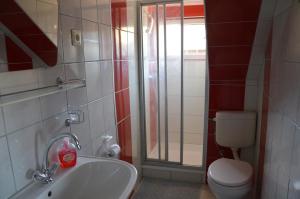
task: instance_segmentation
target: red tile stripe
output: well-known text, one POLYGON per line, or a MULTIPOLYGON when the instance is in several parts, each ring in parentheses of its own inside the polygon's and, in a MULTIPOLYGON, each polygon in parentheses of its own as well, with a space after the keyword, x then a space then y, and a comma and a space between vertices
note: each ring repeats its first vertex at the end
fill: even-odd
POLYGON ((117 123, 118 139, 121 149, 120 159, 128 162, 132 164, 132 151, 131 128, 130 107, 129 84, 128 54, 128 48, 127 15, 127 5, 126 0, 111 0, 112 17, 113 47, 114 74, 115 90, 116 107, 117 117, 117 123))

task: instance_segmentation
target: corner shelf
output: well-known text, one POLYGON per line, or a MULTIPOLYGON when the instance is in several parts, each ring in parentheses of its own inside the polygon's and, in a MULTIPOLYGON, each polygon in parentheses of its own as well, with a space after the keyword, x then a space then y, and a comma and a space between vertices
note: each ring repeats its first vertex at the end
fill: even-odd
POLYGON ((81 88, 86 86, 86 84, 85 80, 80 80, 78 81, 73 81, 69 83, 65 83, 57 85, 46 87, 34 89, 31 90, 18 92, 9 94, 1 95, 0 96, 0 107, 22 102, 30 100, 37 98, 46 96, 66 91, 78 88, 81 88))

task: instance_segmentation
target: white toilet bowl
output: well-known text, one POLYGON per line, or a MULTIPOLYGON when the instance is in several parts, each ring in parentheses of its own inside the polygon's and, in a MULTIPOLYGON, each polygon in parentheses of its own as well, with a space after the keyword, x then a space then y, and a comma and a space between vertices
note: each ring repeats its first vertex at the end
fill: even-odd
POLYGON ((222 158, 215 161, 209 166, 208 173, 208 184, 211 190, 215 196, 219 199, 244 199, 248 194, 251 190, 252 186, 252 181, 253 169, 249 163, 238 160, 229 159, 225 158, 222 158))

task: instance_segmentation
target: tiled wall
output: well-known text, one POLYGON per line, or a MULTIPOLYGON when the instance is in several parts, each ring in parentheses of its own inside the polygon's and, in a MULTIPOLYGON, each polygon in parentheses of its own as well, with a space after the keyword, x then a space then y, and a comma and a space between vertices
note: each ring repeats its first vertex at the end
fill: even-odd
POLYGON ((256 142, 254 146, 244 149, 241 153, 241 158, 253 164, 255 172, 255 183, 253 195, 254 197, 259 198, 262 185, 262 181, 264 158, 264 154, 266 139, 266 134, 268 114, 268 100, 270 68, 270 54, 272 43, 272 33, 271 29, 272 25, 272 17, 276 1, 262 1, 255 37, 252 50, 251 58, 247 73, 245 94, 244 109, 257 112, 257 123, 256 142))
POLYGON ((272 44, 271 64, 270 73, 270 87, 268 99, 269 103, 268 118, 265 152, 264 170, 262 192, 261 198, 266 199, 270 198, 295 199, 300 197, 299 190, 299 185, 300 175, 299 170, 300 158, 300 151, 299 144, 300 140, 299 123, 299 83, 300 69, 299 65, 300 57, 300 31, 299 27, 300 19, 300 5, 299 1, 289 0, 274 1, 275 3, 273 19, 272 44))
MULTIPOLYGON (((245 83, 246 77, 251 54, 252 46, 256 28, 257 20, 261 2, 261 0, 247 0, 243 1, 235 0, 229 1, 225 0, 213 1, 206 1, 206 12, 207 34, 209 69, 209 76, 210 80, 209 91, 209 118, 214 118, 216 111, 227 110, 244 110, 245 83)), ((221 150, 226 157, 232 157, 231 151, 218 146, 215 141, 215 131, 214 122, 209 120, 208 128, 207 161, 207 167, 215 160, 221 157, 220 152, 221 150)))
POLYGON ((121 159, 134 164, 140 171, 140 162, 141 158, 140 151, 140 139, 139 116, 139 105, 138 82, 138 73, 136 39, 136 1, 132 0, 111 0, 112 16, 113 47, 113 61, 115 73, 114 72, 115 91, 117 122, 117 129, 121 151, 121 159))
MULTIPOLYGON (((62 0, 58 3, 60 7, 59 22, 59 60, 57 66, 50 68, 43 68, 10 73, 0 73, 0 91, 20 89, 19 90, 54 84, 56 77, 61 76, 67 79, 81 78, 87 80, 87 87, 39 98, 24 102, 0 108, 0 198, 6 198, 31 182, 32 172, 41 165, 43 154, 47 143, 50 138, 64 131, 70 131, 78 135, 82 146, 81 155, 96 155, 98 149, 101 142, 101 136, 105 134, 113 135, 115 143, 117 139, 114 102, 114 90, 112 52, 110 1, 94 0, 62 0), (81 109, 85 114, 85 123, 75 124, 65 128, 66 111, 81 109), (70 29, 79 29, 83 35, 83 44, 79 47, 71 46, 70 29)), ((130 85, 136 86, 136 81, 130 85)), ((136 115, 133 120, 138 120, 136 115)))

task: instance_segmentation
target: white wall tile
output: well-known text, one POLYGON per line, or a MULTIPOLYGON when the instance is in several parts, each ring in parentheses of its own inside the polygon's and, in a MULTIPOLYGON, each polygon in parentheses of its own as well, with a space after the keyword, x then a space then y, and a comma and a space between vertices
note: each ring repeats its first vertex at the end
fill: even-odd
POLYGON ((42 132, 42 128, 41 124, 37 124, 24 129, 23 129, 12 134, 8 135, 8 143, 10 150, 11 157, 14 174, 17 188, 19 190, 26 185, 32 181, 32 175, 35 170, 41 165, 42 161, 42 155, 44 152, 46 145, 46 140, 43 139, 42 132))
POLYGON ((7 198, 11 195, 16 191, 15 189, 14 178, 13 176, 11 163, 8 149, 6 137, 1 137, 3 138, 0 138, 0 177, 1 175, 0 182, 0 198, 4 198, 3 199, 7 198))
POLYGON ((136 18, 137 14, 137 1, 133 0, 127 0, 127 25, 128 31, 134 33, 136 28, 137 22, 137 16, 136 18))
POLYGON ((91 135, 92 139, 96 138, 102 135, 105 131, 104 121, 103 108, 103 102, 102 100, 98 100, 88 104, 89 116, 90 123, 91 135))
MULTIPOLYGON (((139 117, 139 92, 138 88, 139 88, 137 84, 136 85, 132 85, 129 90, 130 94, 130 110, 131 116, 134 116, 139 117)), ((161 103, 160 105, 162 106, 163 104, 161 103)), ((162 112, 161 114, 163 114, 162 112)))
POLYGON ((25 89, 25 90, 28 89, 37 88, 38 84, 38 79, 37 70, 24 70, 26 71, 22 71, 8 72, 0 73, 0 89, 1 93, 5 93, 21 91, 25 89))
POLYGON ((47 119, 42 122, 43 132, 43 134, 48 138, 46 139, 50 139, 56 136, 61 133, 66 132, 70 132, 70 127, 66 127, 65 122, 67 118, 68 120, 68 116, 67 112, 66 112, 59 114, 47 119))
POLYGON ((99 45, 98 28, 98 24, 96 23, 85 20, 83 20, 83 33, 84 49, 84 53, 85 61, 94 61, 99 60, 99 45))
POLYGON ((49 86, 56 85, 57 83, 56 81, 58 77, 62 78, 63 80, 65 79, 65 75, 64 66, 62 65, 56 65, 58 66, 43 68, 39 68, 38 71, 38 83, 39 87, 49 86))
POLYGON ((272 22, 271 20, 267 20, 259 19, 257 23, 257 26, 254 40, 253 45, 256 46, 261 46, 265 47, 268 41, 269 36, 270 34, 272 22))
POLYGON ((258 94, 258 86, 256 85, 246 85, 245 97, 244 106, 245 110, 251 111, 255 111, 256 110, 258 106, 257 102, 258 94))
POLYGON ((76 107, 76 110, 79 110, 83 112, 84 116, 84 122, 79 124, 71 124, 71 132, 77 135, 79 139, 80 143, 82 146, 86 146, 90 144, 91 144, 91 140, 90 123, 89 117, 88 106, 86 105, 81 107, 76 107))
POLYGON ((55 115, 59 113, 62 113, 66 111, 67 109, 67 105, 66 92, 60 92, 62 93, 55 94, 40 98, 41 103, 42 115, 42 119, 45 119, 55 115))
MULTIPOLYGON (((85 104, 87 104, 88 101, 87 96, 87 89, 85 86, 84 88, 80 88, 67 91, 68 102, 68 106, 77 106, 85 104)), ((78 79, 84 80, 86 79, 85 68, 85 64, 83 63, 74 63, 70 64, 66 64, 65 66, 66 80, 71 81, 69 80, 78 79)))
POLYGON ((111 8, 110 10, 111 4, 110 6, 111 2, 110 0, 97 0, 98 8, 98 21, 103 24, 110 25, 111 25, 111 8))
MULTIPOLYGON (((5 36, 3 32, 1 32, 0 35, 0 63, 7 63, 7 56, 6 49, 5 40, 5 36)), ((7 70, 2 70, 2 71, 6 71, 7 70)), ((1 67, 0 70, 1 71, 1 67)))
POLYGON ((276 182, 277 180, 277 198, 286 198, 288 194, 288 192, 290 169, 292 155, 293 145, 293 140, 294 142, 296 128, 293 123, 289 120, 285 118, 283 122, 283 126, 282 133, 280 141, 280 145, 276 146, 279 150, 277 154, 275 154, 279 157, 278 164, 278 176, 276 182))
POLYGON ((78 155, 81 156, 93 156, 93 154, 92 143, 87 144, 89 145, 83 146, 82 146, 81 150, 78 151, 78 155))
POLYGON ((130 32, 128 32, 128 58, 129 60, 133 60, 136 59, 136 51, 135 34, 130 32))
POLYGON ((274 15, 276 15, 280 14, 280 13, 285 11, 290 7, 292 6, 294 0, 277 0, 277 2, 275 3, 277 3, 274 11, 274 15))
MULTIPOLYGON (((300 29, 298 25, 300 20, 300 9, 299 2, 295 1, 295 2, 290 12, 289 13, 289 22, 286 28, 288 31, 288 35, 286 36, 288 41, 287 42, 287 53, 286 58, 289 62, 290 61, 300 62, 300 54, 299 56, 300 50, 300 40, 299 36, 300 32, 300 29)), ((291 0, 287 1, 290 2, 291 0)))
POLYGON ((113 75, 114 69, 112 63, 112 61, 101 61, 100 63, 101 67, 100 72, 101 70, 101 80, 102 96, 106 96, 112 94, 114 90, 114 79, 113 75))
POLYGON ((101 74, 100 63, 98 62, 87 62, 85 66, 86 70, 86 74, 87 92, 88 100, 89 102, 95 100, 99 99, 102 97, 101 84, 101 74))
POLYGON ((76 62, 81 62, 84 60, 83 49, 83 40, 81 46, 73 46, 71 40, 71 30, 73 29, 82 31, 82 24, 80 19, 78 19, 66 16, 61 16, 62 31, 63 47, 64 61, 65 63, 76 62))
POLYGON ((85 75, 85 67, 84 63, 73 63, 69 64, 66 64, 65 66, 66 80, 80 79, 84 79, 86 78, 85 75))
POLYGON ((59 2, 60 8, 60 12, 63 14, 76 17, 81 17, 81 9, 80 0, 60 0, 59 2))
POLYGON ((4 135, 6 130, 5 129, 4 122, 3 111, 1 107, 0 109, 0 137, 4 135))
POLYGON ((298 128, 297 131, 296 131, 293 143, 293 150, 291 160, 291 166, 290 181, 289 186, 288 199, 298 199, 300 196, 300 189, 299 185, 300 179, 300 169, 299 171, 300 163, 300 144, 299 146, 300 140, 300 131, 298 128))
POLYGON ((100 47, 100 59, 103 60, 112 59, 112 31, 111 26, 103 25, 104 24, 99 24, 99 29, 100 47))
MULTIPOLYGON (((128 60, 129 72, 129 83, 130 87, 132 85, 138 84, 138 70, 137 66, 138 66, 135 60, 130 60, 129 62, 128 60)), ((161 85, 161 80, 160 82, 160 86, 162 87, 164 85, 161 85)))
POLYGON ((114 128, 116 123, 115 118, 115 110, 114 95, 110 95, 103 98, 103 105, 104 123, 104 130, 106 131, 112 128, 113 126, 114 128))
POLYGON ((82 14, 82 18, 92 21, 96 22, 98 21, 97 6, 97 0, 83 0, 82 2, 81 0, 82 14))
POLYGON ((34 100, 27 101, 11 105, 6 106, 3 108, 5 123, 7 131, 7 133, 23 128, 37 122, 41 120, 41 114, 40 103, 38 99, 34 99, 34 100))
POLYGON ((74 107, 82 105, 87 104, 88 100, 87 95, 87 88, 85 87, 81 88, 74 89, 67 91, 68 105, 70 107, 74 107))

